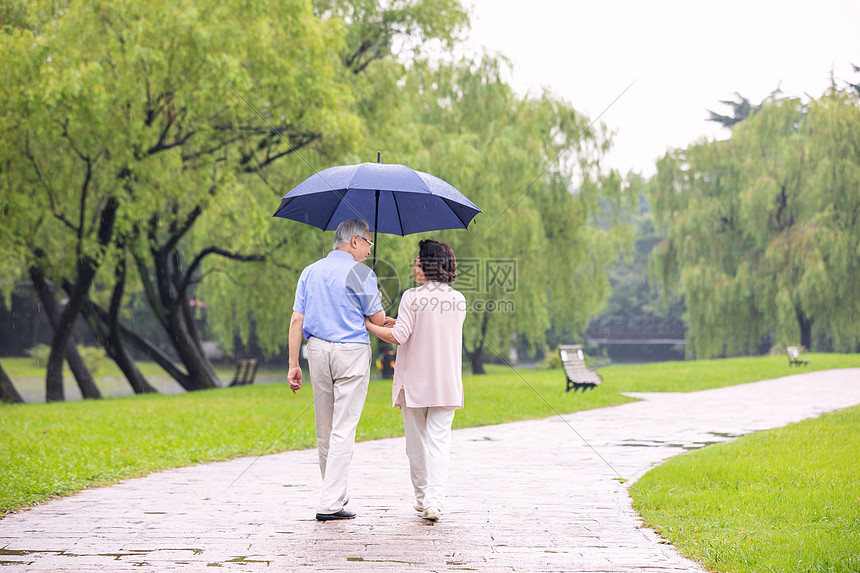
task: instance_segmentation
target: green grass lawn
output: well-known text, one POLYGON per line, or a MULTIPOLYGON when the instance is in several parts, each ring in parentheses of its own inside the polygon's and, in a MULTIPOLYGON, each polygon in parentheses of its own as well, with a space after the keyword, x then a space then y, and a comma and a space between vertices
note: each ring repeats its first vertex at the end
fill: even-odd
MULTIPOLYGON (((309 386, 294 396, 285 384, 272 383, 187 393, 134 396, 49 404, 0 405, 0 512, 6 513, 60 495, 167 468, 246 455, 314 447, 312 396, 309 386)), ((490 365, 486 376, 465 376, 466 407, 456 414, 455 428, 553 416, 554 411, 565 413, 624 403, 632 400, 620 393, 630 391, 691 391, 789 375, 798 369, 789 369, 784 356, 687 362, 671 362, 638 366, 611 366, 601 370, 605 383, 585 393, 564 393, 564 377, 561 371, 514 370, 490 365)), ((359 441, 403 435, 399 411, 390 407, 390 381, 373 380, 358 432, 359 441)), ((811 354, 808 370, 860 366, 860 355, 811 354)), ((19 387, 24 383, 18 366, 26 367, 26 360, 4 359, 2 364, 19 387)), ((142 364, 144 372, 154 376, 158 367, 142 364)), ((29 377, 37 390, 45 383, 37 377, 29 377)), ((284 372, 261 373, 283 381, 284 372)), ((232 372, 224 372, 221 379, 228 379, 232 372)))
POLYGON ((788 375, 830 369, 860 367, 860 354, 831 354, 812 353, 801 356, 811 362, 805 367, 789 367, 786 355, 677 362, 661 362, 633 366, 615 365, 599 370, 605 382, 617 382, 623 391, 638 392, 688 392, 723 387, 750 382, 777 378, 788 375))
POLYGON ((860 571, 860 407, 854 407, 774 430, 757 433, 730 443, 717 445, 670 459, 641 478, 630 490, 635 506, 646 522, 678 547, 682 553, 703 563, 708 569, 723 572, 750 573, 787 572, 844 573, 860 571))

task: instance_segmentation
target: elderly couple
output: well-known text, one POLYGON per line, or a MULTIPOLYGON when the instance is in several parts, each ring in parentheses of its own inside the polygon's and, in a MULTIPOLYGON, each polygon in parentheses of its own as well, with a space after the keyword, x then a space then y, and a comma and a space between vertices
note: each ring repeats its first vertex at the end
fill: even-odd
POLYGON ((317 521, 352 519, 356 515, 345 508, 349 500, 348 479, 357 427, 368 390, 371 356, 368 331, 382 340, 398 345, 392 393, 393 406, 402 410, 416 509, 425 520, 436 521, 440 518, 448 469, 452 424, 455 410, 464 406, 461 367, 462 326, 465 319, 465 298, 448 285, 456 278, 456 260, 450 246, 431 240, 420 241, 418 254, 413 261, 414 280, 420 286, 404 291, 396 320, 384 315, 375 275, 364 263, 373 244, 366 221, 350 220, 338 225, 331 253, 304 269, 298 281, 289 331, 289 363, 288 380, 294 392, 302 387, 302 374, 298 359, 303 334, 307 338, 308 362, 314 398, 316 431, 322 484, 317 521), (432 299, 436 304, 423 304, 432 299))

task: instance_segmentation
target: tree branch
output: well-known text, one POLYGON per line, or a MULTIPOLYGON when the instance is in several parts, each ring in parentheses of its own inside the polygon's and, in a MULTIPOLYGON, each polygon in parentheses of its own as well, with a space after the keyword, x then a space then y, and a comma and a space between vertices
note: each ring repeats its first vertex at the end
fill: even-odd
MULTIPOLYGON (((172 251, 183 237, 190 229, 202 213, 203 209, 201 205, 194 206, 194 208, 179 228, 177 229, 160 250, 166 253, 172 251)), ((214 197, 217 187, 213 185, 209 190, 209 195, 214 197)))
POLYGON ((54 195, 54 191, 44 176, 32 151, 30 144, 29 133, 25 139, 25 155, 30 161, 35 171, 37 178, 46 190, 49 202, 53 216, 66 226, 73 232, 77 234, 77 229, 73 223, 65 217, 62 213, 57 210, 54 195))
POLYGON ((205 257, 212 254, 220 255, 226 258, 245 262, 256 261, 265 261, 267 256, 258 254, 244 255, 232 252, 216 247, 209 247, 200 252, 194 259, 186 271, 178 287, 180 296, 184 297, 185 293, 192 281, 193 276, 205 257))

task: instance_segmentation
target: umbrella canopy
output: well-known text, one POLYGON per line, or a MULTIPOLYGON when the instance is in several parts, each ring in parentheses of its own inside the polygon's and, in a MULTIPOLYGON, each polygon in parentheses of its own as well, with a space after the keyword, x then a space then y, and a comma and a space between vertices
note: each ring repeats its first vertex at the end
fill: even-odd
POLYGON ((340 223, 349 219, 362 219, 367 221, 373 231, 404 236, 409 234, 435 230, 467 228, 469 223, 481 210, 454 187, 438 177, 397 164, 363 163, 362 164, 331 167, 312 175, 284 196, 275 216, 299 221, 324 230, 335 230, 340 223))

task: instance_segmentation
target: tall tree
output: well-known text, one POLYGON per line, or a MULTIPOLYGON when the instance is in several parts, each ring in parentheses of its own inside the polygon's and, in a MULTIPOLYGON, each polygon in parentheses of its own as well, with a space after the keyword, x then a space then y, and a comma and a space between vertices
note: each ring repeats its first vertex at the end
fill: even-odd
MULTIPOLYGON (((213 237, 222 237, 239 252, 265 253, 266 262, 248 264, 224 258, 208 258, 200 267, 198 294, 206 303, 207 324, 226 351, 233 352, 236 344, 248 344, 252 337, 268 356, 284 349, 284 308, 289 309, 296 280, 303 267, 331 250, 331 237, 307 226, 270 218, 274 208, 287 191, 319 169, 333 165, 375 160, 377 151, 381 151, 384 162, 409 162, 412 146, 409 104, 403 96, 402 81, 408 69, 403 63, 428 43, 448 48, 467 24, 467 14, 456 0, 401 0, 384 3, 373 0, 323 0, 314 2, 316 14, 325 21, 337 22, 346 30, 340 50, 341 70, 350 89, 350 105, 361 127, 344 146, 322 139, 300 149, 290 157, 241 178, 241 189, 220 205, 217 216, 204 215, 188 236, 197 249, 211 243, 213 237), (243 226, 239 233, 224 223, 224 217, 243 226)), ((387 300, 394 302, 402 285, 390 265, 407 258, 408 243, 386 236, 380 236, 380 271, 393 277, 383 284, 387 300)))
MULTIPOLYGON (((10 188, 22 196, 34 196, 51 217, 39 240, 71 243, 73 255, 58 263, 69 250, 42 249, 51 259, 44 267, 55 284, 67 285, 70 294, 56 330, 54 349, 62 349, 74 320, 89 305, 93 284, 100 282, 111 293, 126 273, 115 273, 114 266, 132 257, 139 281, 163 327, 168 330, 181 366, 172 371, 187 389, 213 387, 218 379, 202 352, 190 315, 189 292, 201 259, 212 254, 238 258, 260 258, 232 251, 229 245, 211 245, 187 254, 187 234, 205 210, 236 189, 238 174, 259 170, 312 141, 323 139, 333 143, 353 137, 357 124, 348 106, 348 91, 342 82, 340 22, 316 19, 308 2, 181 2, 166 9, 162 2, 90 2, 71 0, 65 3, 37 2, 29 6, 25 24, 3 36, 5 54, 18 82, 14 88, 17 102, 7 123, 24 126, 8 144, 10 188)), ((52 350, 48 373, 49 399, 62 399, 57 387, 59 350, 52 350)), ((119 326, 108 318, 102 325, 119 326)))
MULTIPOLYGON (((71 292, 67 304, 58 309, 45 279, 40 292, 51 319, 53 336, 46 377, 46 400, 63 400, 62 364, 67 355, 84 397, 99 398, 99 392, 70 341, 76 319, 104 253, 112 238, 116 214, 116 203, 102 187, 100 179, 93 174, 92 166, 101 160, 101 152, 89 145, 100 135, 96 132, 76 131, 62 116, 48 122, 37 114, 56 103, 32 92, 32 79, 38 76, 41 64, 50 63, 50 54, 34 37, 25 20, 16 21, 0 33, 5 55, 3 67, 9 80, 3 87, 6 104, 2 112, 3 141, 0 145, 0 163, 3 167, 2 187, 4 198, 0 215, 8 234, 5 249, 16 251, 11 263, 19 263, 18 274, 28 268, 35 269, 42 278, 49 264, 73 277, 79 288, 71 292), (54 163, 55 169, 50 175, 43 170, 44 158, 66 144, 68 154, 54 163), (56 255, 52 264, 39 259, 45 251, 56 255), (41 138, 54 140, 50 149, 41 148, 41 138), (62 237, 54 237, 51 229, 63 227, 62 237)), ((75 108, 79 95, 68 100, 66 112, 75 108)))
POLYGON ((860 105, 851 93, 834 90, 807 105, 796 99, 780 99, 764 106, 759 112, 735 126, 728 141, 704 141, 669 153, 658 162, 658 171, 649 189, 657 220, 667 228, 667 240, 655 250, 654 261, 666 287, 676 286, 686 296, 689 348, 697 357, 752 352, 767 335, 784 344, 799 342, 810 349, 816 344, 816 331, 838 350, 854 349, 860 339, 860 215, 860 159, 854 135, 860 127, 860 105))

